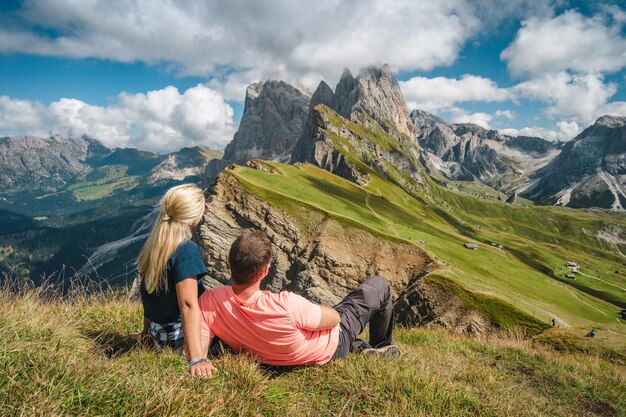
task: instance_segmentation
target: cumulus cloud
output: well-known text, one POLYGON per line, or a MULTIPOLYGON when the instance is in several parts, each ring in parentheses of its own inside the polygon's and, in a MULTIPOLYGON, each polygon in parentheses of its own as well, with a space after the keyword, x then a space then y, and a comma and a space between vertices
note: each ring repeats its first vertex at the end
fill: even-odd
POLYGON ((403 0, 394 2, 371 0, 296 2, 289 0, 262 2, 188 0, 159 2, 145 0, 114 2, 103 0, 30 0, 15 16, 21 25, 0 25, 0 52, 21 52, 34 54, 80 58, 92 57, 125 62, 142 61, 150 64, 164 63, 185 74, 215 76, 224 71, 262 71, 264 79, 285 71, 302 79, 322 77, 332 81, 338 78, 344 65, 355 70, 376 60, 389 63, 396 70, 426 70, 453 63, 466 41, 480 30, 482 23, 477 17, 478 9, 469 0, 453 0, 442 2, 403 0))
POLYGON ((499 102, 512 98, 511 94, 508 89, 499 88, 495 82, 487 78, 466 74, 459 79, 440 77, 431 78, 421 77, 415 77, 400 83, 401 88, 409 109, 417 108, 432 112, 451 107, 457 103, 470 101, 499 102))
POLYGON ((626 66, 626 40, 622 32, 624 24, 623 13, 619 8, 604 8, 605 12, 592 17, 586 17, 577 11, 571 10, 553 18, 532 17, 524 21, 513 42, 501 54, 501 58, 507 62, 509 70, 516 75, 541 76, 545 74, 568 70, 578 73, 598 73, 618 71, 626 66))
POLYGON ((27 131, 44 125, 45 111, 45 107, 41 103, 35 102, 29 100, 13 99, 7 96, 0 96, 0 132, 5 131, 27 131))
POLYGON ((555 128, 546 128, 534 126, 530 127, 526 127, 519 129, 509 128, 501 130, 501 133, 513 136, 528 136, 539 137, 551 141, 567 141, 572 139, 580 133, 583 129, 576 121, 570 120, 562 120, 556 123, 555 128))
POLYGON ((64 98, 45 106, 41 103, 25 100, 13 99, 6 96, 0 97, 0 132, 24 131, 34 135, 53 128, 69 130, 75 135, 86 134, 100 140, 108 147, 133 147, 160 152, 174 151, 184 146, 207 146, 215 148, 222 148, 231 140, 235 130, 233 119, 233 110, 219 93, 205 85, 198 85, 181 93, 174 87, 170 86, 160 90, 134 94, 122 93, 108 106, 94 106, 75 99, 64 98))
POLYGON ((463 109, 455 107, 449 110, 451 114, 451 121, 454 123, 473 123, 478 125, 486 129, 490 129, 490 123, 493 119, 492 115, 482 112, 468 113, 463 109))
POLYGON ((515 117, 515 113, 511 111, 507 110, 498 110, 495 112, 495 116, 498 118, 505 118, 509 120, 513 120, 515 117))
POLYGON ((549 104, 545 114, 549 116, 565 116, 574 117, 584 123, 591 123, 606 109, 619 107, 614 104, 608 105, 608 100, 617 92, 617 85, 613 83, 604 83, 603 77, 598 74, 575 75, 565 72, 550 74, 518 84, 512 88, 515 93, 532 100, 538 100, 549 104))

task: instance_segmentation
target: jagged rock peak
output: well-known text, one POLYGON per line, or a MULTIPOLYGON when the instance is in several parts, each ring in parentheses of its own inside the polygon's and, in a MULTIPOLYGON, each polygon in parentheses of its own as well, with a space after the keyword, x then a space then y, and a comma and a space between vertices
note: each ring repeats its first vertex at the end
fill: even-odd
POLYGON ((334 94, 331 88, 325 81, 321 81, 314 93, 313 93, 310 104, 311 110, 316 106, 320 104, 324 104, 333 109, 335 106, 334 94))
POLYGON ((599 125, 611 128, 618 128, 626 125, 626 117, 621 116, 603 115, 595 121, 595 125, 599 125))
POLYGON ((354 78, 349 70, 345 69, 339 82, 336 87, 334 96, 336 104, 335 110, 341 115, 349 118, 354 112, 362 112, 373 118, 383 127, 389 128, 388 123, 392 123, 397 131, 410 137, 413 137, 413 128, 408 116, 408 110, 399 86, 388 65, 379 66, 371 66, 361 69, 358 76, 354 78))
POLYGON ((447 124, 447 122, 441 118, 431 113, 419 109, 415 109, 411 111, 409 116, 411 121, 415 124, 433 124, 438 123, 447 124))
POLYGON ((254 83, 247 88, 244 110, 239 128, 233 139, 226 147, 222 159, 210 161, 205 172, 205 181, 211 183, 222 169, 232 163, 243 164, 254 158, 284 162, 289 160, 297 140, 302 133, 309 113, 310 93, 304 89, 279 80, 269 80, 264 82, 254 83))

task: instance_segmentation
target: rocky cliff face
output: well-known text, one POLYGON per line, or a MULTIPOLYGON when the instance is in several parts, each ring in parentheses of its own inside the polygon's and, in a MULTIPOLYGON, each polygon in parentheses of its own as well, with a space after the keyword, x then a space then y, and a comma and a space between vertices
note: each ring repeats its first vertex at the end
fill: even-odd
MULTIPOLYGON (((458 307, 463 303, 452 294, 442 292, 426 282, 419 283, 422 277, 438 268, 438 263, 417 246, 383 239, 364 230, 345 225, 302 205, 299 219, 263 200, 247 190, 227 168, 218 177, 215 184, 205 192, 209 210, 194 239, 199 243, 210 278, 204 281, 207 286, 221 285, 229 279, 227 256, 231 244, 243 231, 249 229, 262 230, 270 237, 273 249, 273 259, 270 273, 263 283, 264 288, 274 291, 289 290, 302 295, 313 301, 332 306, 368 276, 376 274, 386 277, 390 282, 394 298, 397 302, 401 322, 407 325, 433 324, 446 327, 460 333, 486 331, 488 326, 478 330, 475 323, 454 312, 451 306, 458 307), (420 303, 413 302, 419 291, 420 303)), ((271 168, 258 161, 251 161, 248 166, 271 173, 271 168)))
POLYGON ((623 211, 626 207, 626 117, 604 116, 598 119, 595 124, 586 129, 571 141, 565 144, 560 155, 536 174, 533 180, 523 191, 524 196, 548 204, 554 204, 575 207, 600 207, 623 211))
POLYGON ((233 163, 242 164, 254 158, 284 162, 288 162, 297 140, 302 133, 309 113, 310 94, 282 81, 267 81, 253 84, 249 86, 246 92, 245 106, 239 128, 232 141, 226 147, 222 159, 211 162, 207 168, 205 175, 208 182, 212 182, 223 168, 233 163))
POLYGON ((148 183, 155 183, 163 181, 181 181, 191 177, 199 177, 203 174, 207 164, 212 160, 219 160, 223 156, 222 152, 212 150, 199 147, 193 147, 189 148, 183 148, 176 152, 165 155, 163 161, 151 169, 148 183))
POLYGON ((449 124, 439 118, 424 111, 414 110, 410 116, 415 126, 416 136, 421 146, 425 151, 425 159, 430 169, 435 169, 451 179, 470 181, 476 180, 502 191, 509 191, 524 181, 528 175, 541 167, 558 154, 558 146, 539 138, 516 138, 504 135, 495 130, 488 130, 472 123, 449 124))
POLYGON ((53 133, 47 138, 27 136, 0 137, 0 190, 9 195, 24 192, 30 192, 35 193, 53 191, 63 186, 77 175, 89 171, 89 162, 101 159, 112 152, 97 141, 86 137, 74 138, 69 138, 57 133, 53 133))
POLYGON ((396 295, 413 279, 432 264, 430 258, 417 247, 383 240, 362 230, 343 225, 318 212, 302 207, 309 222, 306 228, 296 218, 262 200, 246 190, 226 168, 206 194, 209 207, 208 214, 198 233, 197 239, 203 249, 210 276, 223 283, 228 279, 227 254, 232 243, 245 229, 255 229, 265 231, 272 241, 274 256, 270 275, 265 282, 266 287, 274 291, 288 289, 305 295, 313 300, 327 304, 336 303, 352 288, 369 275, 380 274, 390 278, 396 295))
POLYGON ((419 161, 419 147, 412 137, 413 132, 404 101, 398 85, 386 64, 382 67, 371 67, 363 69, 355 79, 346 68, 334 92, 322 81, 313 95, 305 128, 294 150, 291 162, 309 162, 344 178, 362 185, 369 181, 367 170, 358 166, 364 163, 370 168, 383 176, 400 184, 408 190, 414 189, 416 184, 424 185, 423 175, 419 161))

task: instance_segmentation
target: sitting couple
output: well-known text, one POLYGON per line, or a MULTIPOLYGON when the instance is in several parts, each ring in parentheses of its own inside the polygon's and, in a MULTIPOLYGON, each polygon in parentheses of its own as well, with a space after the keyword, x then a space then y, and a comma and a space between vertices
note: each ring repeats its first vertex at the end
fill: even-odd
POLYGON ((215 369, 207 357, 212 338, 218 338, 236 352, 246 351, 263 364, 281 366, 324 364, 334 359, 346 357, 352 350, 359 350, 363 353, 391 358, 399 357, 400 351, 392 342, 393 308, 389 285, 382 277, 369 277, 333 308, 313 303, 296 294, 286 291, 277 294, 260 290, 261 281, 268 275, 272 258, 271 243, 263 232, 247 232, 238 237, 231 246, 228 259, 231 272, 232 285, 204 290, 201 279, 207 272, 196 244, 191 239, 191 230, 199 224, 207 208, 202 191, 194 185, 181 185, 168 190, 161 203, 161 211, 154 227, 138 258, 138 266, 141 279, 141 297, 144 309, 144 333, 150 335, 158 347, 170 346, 185 353, 189 360, 189 371, 193 376, 210 377, 215 369), (361 341, 357 338, 369 322, 370 328, 370 344, 361 341))

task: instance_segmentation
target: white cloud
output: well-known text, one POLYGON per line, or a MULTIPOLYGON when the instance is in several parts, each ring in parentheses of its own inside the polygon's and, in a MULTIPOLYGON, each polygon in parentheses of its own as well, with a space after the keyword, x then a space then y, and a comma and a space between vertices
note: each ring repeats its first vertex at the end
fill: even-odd
POLYGON ((495 82, 487 78, 466 74, 459 79, 440 77, 431 78, 421 77, 415 77, 400 83, 401 88, 409 109, 420 109, 433 112, 450 107, 457 103, 470 101, 499 102, 512 98, 509 90, 498 87, 495 82))
POLYGON ((545 74, 569 70, 580 73, 614 72, 626 67, 626 39, 622 33, 624 21, 620 16, 624 15, 619 8, 604 8, 605 12, 592 17, 586 17, 576 11, 571 10, 553 18, 532 17, 524 21, 514 40, 501 54, 501 58, 507 61, 509 70, 516 75, 541 76, 545 74))
POLYGON ((574 75, 564 72, 550 74, 518 84, 512 90, 523 97, 534 100, 538 100, 549 104, 545 114, 549 116, 564 116, 577 118, 580 122, 589 124, 596 119, 607 105, 608 100, 617 92, 617 86, 612 83, 604 84, 603 76, 596 74, 574 75))
POLYGON ((231 140, 235 130, 233 119, 233 110, 218 92, 203 85, 198 85, 181 93, 172 86, 142 94, 121 93, 112 104, 106 107, 91 105, 75 99, 64 98, 45 106, 37 102, 0 97, 0 131, 25 131, 31 134, 39 134, 44 131, 54 128, 69 130, 76 135, 86 134, 100 140, 108 147, 131 147, 162 152, 177 150, 184 146, 192 146, 197 145, 222 148, 231 140))
POLYGON ((253 69, 245 71, 231 73, 224 76, 211 79, 207 84, 210 87, 220 92, 226 100, 231 100, 240 102, 244 101, 246 88, 251 84, 262 80, 263 75, 261 71, 253 69))
POLYGON ((500 132, 507 135, 516 136, 528 136, 539 137, 551 141, 567 141, 572 139, 582 131, 582 127, 575 121, 562 120, 557 123, 554 128, 546 128, 534 126, 532 127, 526 127, 519 129, 509 128, 500 130, 500 132))
POLYGON ((608 103, 600 107, 596 112, 596 116, 599 117, 603 115, 626 116, 626 102, 620 101, 622 102, 614 102, 608 103))
POLYGON ((339 77, 344 66, 356 70, 377 60, 399 70, 431 69, 437 66, 452 64, 467 40, 478 32, 483 24, 477 15, 481 11, 470 0, 450 0, 442 3, 424 0, 379 1, 375 0, 351 1, 328 0, 309 2, 286 0, 263 2, 185 0, 181 1, 152 1, 144 0, 117 2, 102 0, 30 0, 20 13, 21 27, 6 25, 0 29, 0 52, 17 52, 78 58, 92 57, 125 62, 142 61, 151 64, 163 63, 184 74, 219 76, 232 71, 260 71, 265 79, 280 71, 295 75, 300 80, 323 77, 332 83, 339 77), (45 33, 58 33, 52 37, 30 27, 49 29, 45 33))
POLYGON ((498 118, 505 118, 511 120, 513 120, 515 117, 515 113, 511 111, 507 110, 498 110, 495 112, 495 116, 498 118))
POLYGON ((5 131, 23 131, 32 129, 34 127, 42 126, 44 123, 45 107, 40 103, 27 100, 13 99, 7 96, 0 96, 0 132, 5 131))
POLYGON ((451 119, 453 123, 473 123, 478 125, 486 129, 490 129, 490 122, 494 119, 492 115, 482 112, 468 113, 464 110, 459 108, 451 108, 450 111, 452 115, 451 119))

